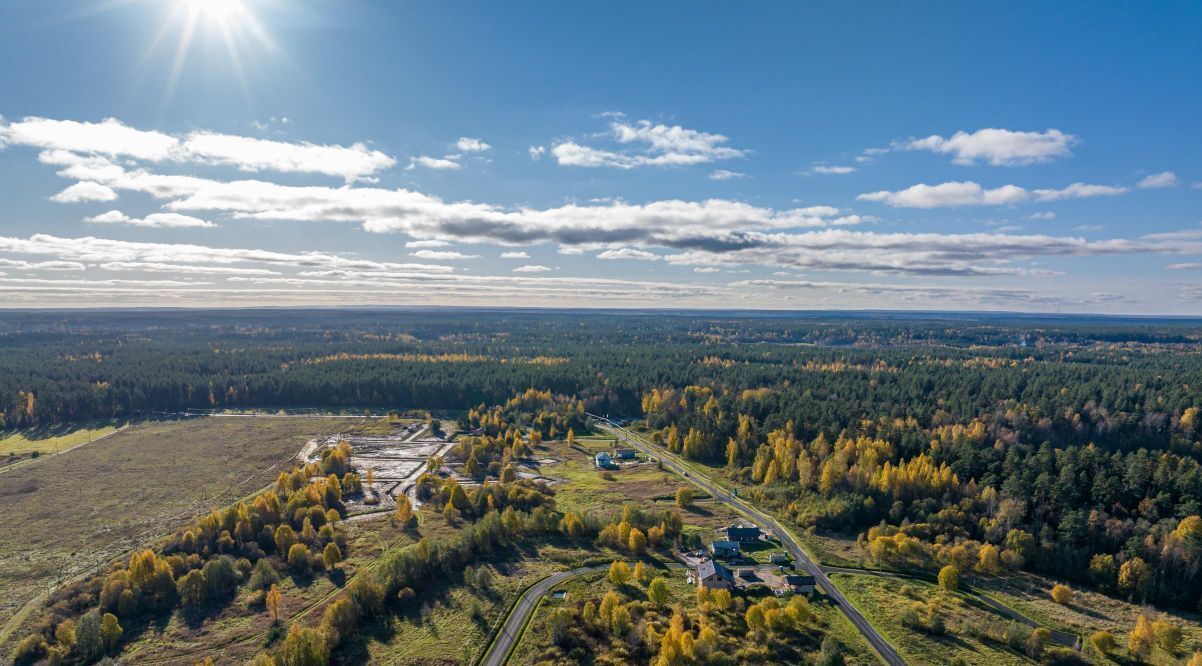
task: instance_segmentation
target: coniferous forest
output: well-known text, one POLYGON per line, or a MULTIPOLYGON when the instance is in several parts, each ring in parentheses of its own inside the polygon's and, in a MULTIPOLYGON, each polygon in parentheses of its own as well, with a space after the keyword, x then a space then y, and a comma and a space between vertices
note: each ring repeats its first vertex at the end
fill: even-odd
POLYGON ((1202 353, 1202 322, 1192 320, 994 315, 638 313, 439 310, 421 311, 8 312, 0 321, 0 403, 4 428, 24 428, 96 419, 129 419, 182 410, 245 409, 432 410, 467 423, 471 410, 504 403, 532 388, 577 401, 588 411, 643 420, 658 443, 709 466, 798 526, 858 533, 865 547, 882 565, 932 571, 953 563, 958 569, 1042 571, 1131 600, 1194 610, 1202 597, 1202 353))

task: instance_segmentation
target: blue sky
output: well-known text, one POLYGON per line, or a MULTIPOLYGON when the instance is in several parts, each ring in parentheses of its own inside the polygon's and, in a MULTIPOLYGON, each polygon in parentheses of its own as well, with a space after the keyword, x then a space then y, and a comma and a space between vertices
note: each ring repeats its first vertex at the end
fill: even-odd
POLYGON ((65 0, 49 3, 0 2, 0 305, 52 306, 420 304, 631 307, 874 308, 1202 314, 1202 39, 1202 7, 1196 3, 846 3, 745 6, 713 3, 430 3, 298 0, 65 0))

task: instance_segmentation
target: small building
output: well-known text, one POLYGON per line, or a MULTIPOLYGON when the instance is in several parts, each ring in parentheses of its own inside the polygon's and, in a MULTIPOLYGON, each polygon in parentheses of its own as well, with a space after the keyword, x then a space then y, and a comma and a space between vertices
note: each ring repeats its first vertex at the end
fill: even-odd
POLYGON ((617 467, 612 456, 604 452, 596 454, 594 459, 596 467, 600 469, 613 469, 617 467))
POLYGON ((785 552, 778 552, 770 553, 770 564, 788 564, 791 560, 790 556, 785 552))
POLYGON ((802 594, 807 594, 812 593, 815 587, 815 578, 810 575, 797 574, 799 575, 789 575, 785 576, 785 582, 791 591, 802 594))
POLYGON ((721 564, 710 559, 706 559, 699 563, 695 573, 690 572, 689 582, 711 589, 730 589, 733 585, 733 577, 730 571, 721 564))
POLYGON ((635 460, 637 457, 637 450, 628 448, 624 449, 616 449, 613 454, 613 457, 618 460, 635 460))
POLYGON ((759 541, 763 533, 758 526, 753 525, 749 526, 739 525, 733 525, 725 528, 726 540, 743 543, 759 541))
POLYGON ((732 541, 714 541, 711 545, 711 551, 715 559, 728 559, 740 557, 740 543, 732 541))

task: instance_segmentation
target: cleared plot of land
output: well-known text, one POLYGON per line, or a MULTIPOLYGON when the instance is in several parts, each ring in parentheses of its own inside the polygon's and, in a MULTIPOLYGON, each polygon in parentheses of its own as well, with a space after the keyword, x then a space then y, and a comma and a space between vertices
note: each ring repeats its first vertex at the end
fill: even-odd
MULTIPOLYGON (((597 469, 593 461, 593 454, 613 450, 613 439, 608 437, 583 437, 578 439, 574 449, 563 442, 550 442, 536 452, 536 456, 557 461, 539 466, 540 474, 562 481, 554 486, 556 504, 559 509, 569 511, 608 513, 620 510, 624 503, 635 504, 644 509, 661 511, 675 506, 675 492, 685 483, 673 473, 659 469, 655 463, 625 464, 618 469, 607 471, 597 469)), ((704 529, 703 539, 714 538, 708 529, 726 526, 744 519, 722 504, 699 497, 691 507, 680 511, 687 529, 704 529)))
POLYGON ((0 430, 0 469, 9 462, 29 458, 31 454, 46 455, 60 452, 108 435, 116 431, 121 425, 115 422, 103 422, 81 426, 65 425, 15 430, 0 430))
MULTIPOLYGON (((210 417, 141 423, 61 455, 30 462, 0 475, 0 501, 6 518, 0 522, 0 629, 11 628, 9 621, 27 602, 55 585, 78 576, 168 532, 210 507, 225 505, 270 483, 314 435, 352 428, 377 428, 357 420, 227 417, 210 417)), ((13 638, 0 633, 0 644, 13 638)))
POLYGON ((957 658, 968 664, 1028 664, 1037 662, 999 642, 982 635, 980 630, 990 627, 1003 627, 1010 623, 1005 618, 961 595, 944 593, 935 586, 921 581, 906 581, 861 575, 832 574, 831 578, 843 592, 890 641, 909 663, 922 664, 950 663, 957 658), (902 621, 902 610, 914 606, 925 606, 933 598, 938 600, 939 614, 947 628, 941 633, 905 626, 902 621))

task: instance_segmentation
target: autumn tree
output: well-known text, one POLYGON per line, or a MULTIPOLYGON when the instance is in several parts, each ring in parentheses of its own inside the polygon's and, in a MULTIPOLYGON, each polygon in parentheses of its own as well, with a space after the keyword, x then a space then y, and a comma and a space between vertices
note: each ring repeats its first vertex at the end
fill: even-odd
POLYGON ((1072 589, 1066 585, 1060 584, 1055 584, 1051 590, 1051 597, 1057 604, 1064 605, 1071 604, 1074 596, 1072 589))
POLYGON ((273 623, 279 623, 279 614, 282 602, 282 594, 278 584, 272 584, 265 597, 266 607, 272 618, 273 623))
POLYGON ((661 577, 656 577, 650 581, 647 590, 648 599, 654 604, 661 607, 666 605, 671 598, 671 594, 666 580, 661 577))
POLYGON ((693 489, 688 486, 680 486, 675 493, 675 503, 677 507, 683 509, 691 507, 695 497, 693 489))
POLYGON ((1152 624, 1144 614, 1140 614, 1137 619, 1136 625, 1129 635, 1129 648, 1130 652, 1145 661, 1151 654, 1156 644, 1156 637, 1153 629, 1152 624))
POLYGON ((395 517, 398 523, 402 528, 406 529, 413 526, 416 518, 411 501, 407 495, 401 493, 396 496, 396 504, 395 517))
POLYGON ((611 565, 608 572, 608 579, 613 586, 618 587, 626 585, 631 579, 631 571, 629 566, 624 561, 618 560, 614 560, 611 565))
POLYGON ((939 570, 938 577, 938 583, 945 591, 954 592, 958 589, 960 574, 957 568, 951 565, 946 565, 939 570))
POLYGON ((327 567, 333 569, 344 559, 340 549, 333 541, 329 543, 327 543, 323 551, 323 560, 327 567))

